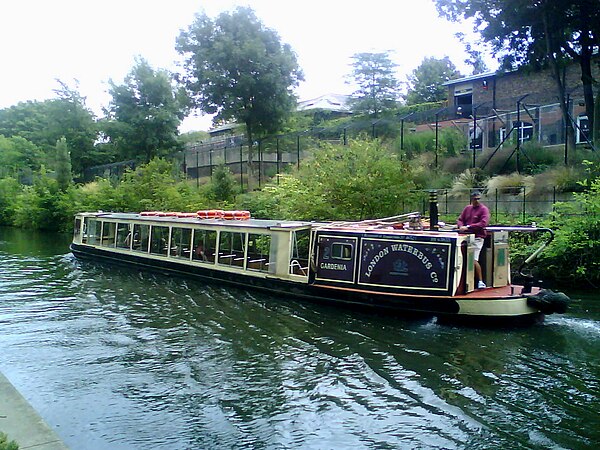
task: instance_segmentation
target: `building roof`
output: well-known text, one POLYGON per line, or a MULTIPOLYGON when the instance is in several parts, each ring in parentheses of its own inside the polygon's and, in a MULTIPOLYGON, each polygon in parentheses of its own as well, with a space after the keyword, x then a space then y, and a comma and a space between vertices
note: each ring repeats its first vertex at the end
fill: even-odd
POLYGON ((311 99, 298 102, 297 111, 305 111, 317 109, 339 112, 350 112, 349 104, 350 96, 338 94, 327 94, 311 99))
POLYGON ((448 86, 476 80, 478 80, 495 76, 498 72, 485 72, 487 73, 476 74, 478 75, 473 75, 461 78, 450 80, 442 84, 444 86, 448 86))

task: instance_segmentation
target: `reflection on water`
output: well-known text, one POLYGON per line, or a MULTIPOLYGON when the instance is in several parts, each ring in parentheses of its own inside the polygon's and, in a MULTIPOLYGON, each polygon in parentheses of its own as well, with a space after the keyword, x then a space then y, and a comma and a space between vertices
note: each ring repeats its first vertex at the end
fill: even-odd
POLYGON ((544 325, 514 330, 467 329, 310 304, 217 286, 76 261, 66 250, 68 238, 0 229, 0 368, 73 449, 228 448, 590 448, 600 441, 600 345, 600 298, 581 299, 567 315, 550 317, 544 325))

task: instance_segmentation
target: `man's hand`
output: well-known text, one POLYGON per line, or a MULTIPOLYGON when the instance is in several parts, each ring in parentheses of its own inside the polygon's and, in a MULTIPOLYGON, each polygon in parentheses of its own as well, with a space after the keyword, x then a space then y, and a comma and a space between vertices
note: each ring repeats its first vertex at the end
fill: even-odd
POLYGON ((459 231, 463 232, 467 232, 469 231, 469 227, 467 226, 461 226, 460 228, 459 226, 459 231))

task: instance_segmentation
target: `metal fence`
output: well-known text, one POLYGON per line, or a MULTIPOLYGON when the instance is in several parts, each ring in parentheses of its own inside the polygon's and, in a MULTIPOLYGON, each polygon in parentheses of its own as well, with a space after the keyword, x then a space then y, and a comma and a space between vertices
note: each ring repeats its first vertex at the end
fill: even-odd
MULTIPOLYGON (((551 191, 543 192, 528 192, 525 186, 517 186, 489 190, 484 187, 477 189, 482 192, 481 201, 489 208, 492 220, 497 223, 505 216, 509 216, 522 219, 524 221, 529 217, 543 217, 554 211, 558 203, 569 203, 574 201, 573 193, 559 191, 554 187, 551 191)), ((469 204, 471 189, 458 190, 444 189, 437 189, 438 209, 441 215, 458 217, 465 206, 469 204)), ((431 190, 413 190, 414 198, 409 201, 403 201, 401 207, 403 211, 418 211, 426 215, 429 210, 429 202, 431 190)))

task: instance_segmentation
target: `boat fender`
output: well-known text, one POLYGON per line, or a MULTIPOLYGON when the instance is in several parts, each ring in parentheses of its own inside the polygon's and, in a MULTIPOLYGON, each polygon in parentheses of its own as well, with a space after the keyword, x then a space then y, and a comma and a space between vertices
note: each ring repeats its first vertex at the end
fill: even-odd
POLYGON ((570 298, 562 292, 555 292, 549 289, 543 289, 534 295, 528 296, 527 301, 528 306, 535 308, 546 314, 558 313, 560 314, 565 313, 570 302, 570 298))

